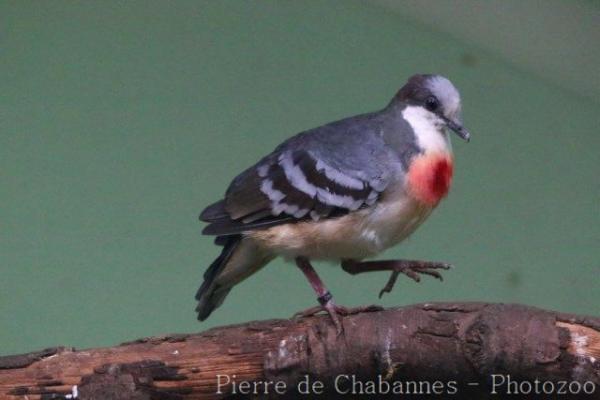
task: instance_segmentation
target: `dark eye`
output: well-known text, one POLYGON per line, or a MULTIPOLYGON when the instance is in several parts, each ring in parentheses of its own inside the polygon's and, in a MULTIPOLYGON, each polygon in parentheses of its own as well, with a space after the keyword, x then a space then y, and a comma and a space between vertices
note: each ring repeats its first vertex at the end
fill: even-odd
POLYGON ((429 96, 425 101, 425 106, 429 111, 433 111, 437 110, 439 106, 439 102, 437 98, 433 96, 429 96))

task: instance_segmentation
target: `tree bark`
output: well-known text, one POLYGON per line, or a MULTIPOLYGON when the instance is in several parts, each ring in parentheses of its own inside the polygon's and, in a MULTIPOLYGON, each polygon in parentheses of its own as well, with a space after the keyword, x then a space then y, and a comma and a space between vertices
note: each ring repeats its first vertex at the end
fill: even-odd
POLYGON ((178 334, 142 339, 112 347, 82 350, 60 347, 22 355, 0 357, 0 399, 216 399, 247 394, 251 397, 279 397, 283 391, 288 398, 306 394, 311 399, 323 393, 323 398, 356 394, 399 395, 428 394, 435 398, 489 398, 503 398, 502 394, 515 389, 519 395, 531 385, 529 394, 536 393, 535 388, 555 391, 568 388, 571 399, 577 386, 581 398, 600 398, 600 319, 548 311, 522 305, 477 303, 434 303, 415 305, 342 317, 344 332, 339 337, 327 315, 297 320, 269 320, 216 328, 197 334, 178 334))

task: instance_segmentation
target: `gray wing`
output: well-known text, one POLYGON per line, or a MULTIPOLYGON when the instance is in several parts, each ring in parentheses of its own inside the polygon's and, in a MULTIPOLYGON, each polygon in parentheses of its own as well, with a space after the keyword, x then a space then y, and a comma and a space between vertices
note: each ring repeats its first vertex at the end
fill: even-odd
POLYGON ((235 178, 228 189, 224 199, 208 207, 202 212, 200 219, 210 223, 202 232, 211 235, 229 235, 276 225, 310 219, 316 220, 338 216, 374 204, 391 179, 397 158, 377 133, 377 126, 365 115, 336 122, 299 134, 280 145, 275 151, 235 178))

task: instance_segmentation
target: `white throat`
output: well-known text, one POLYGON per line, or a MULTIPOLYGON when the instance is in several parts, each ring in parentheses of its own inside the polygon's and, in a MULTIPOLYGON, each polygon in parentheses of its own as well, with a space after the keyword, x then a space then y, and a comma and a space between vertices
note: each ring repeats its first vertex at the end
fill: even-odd
POLYGON ((407 106, 402 112, 402 116, 411 126, 415 134, 418 146, 426 153, 433 152, 440 152, 451 153, 452 149, 449 136, 442 119, 420 106, 407 106))

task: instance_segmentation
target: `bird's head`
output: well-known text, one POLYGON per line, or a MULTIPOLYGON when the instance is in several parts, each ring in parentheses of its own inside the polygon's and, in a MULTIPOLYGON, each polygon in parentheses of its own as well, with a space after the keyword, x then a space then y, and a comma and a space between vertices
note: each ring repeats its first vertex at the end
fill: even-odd
POLYGON ((451 82, 445 77, 438 75, 429 75, 420 74, 412 76, 396 95, 392 101, 392 103, 400 102, 406 104, 422 107, 439 118, 448 128, 455 132, 458 136, 467 141, 470 141, 470 133, 462 126, 461 115, 461 101, 459 92, 451 82))

